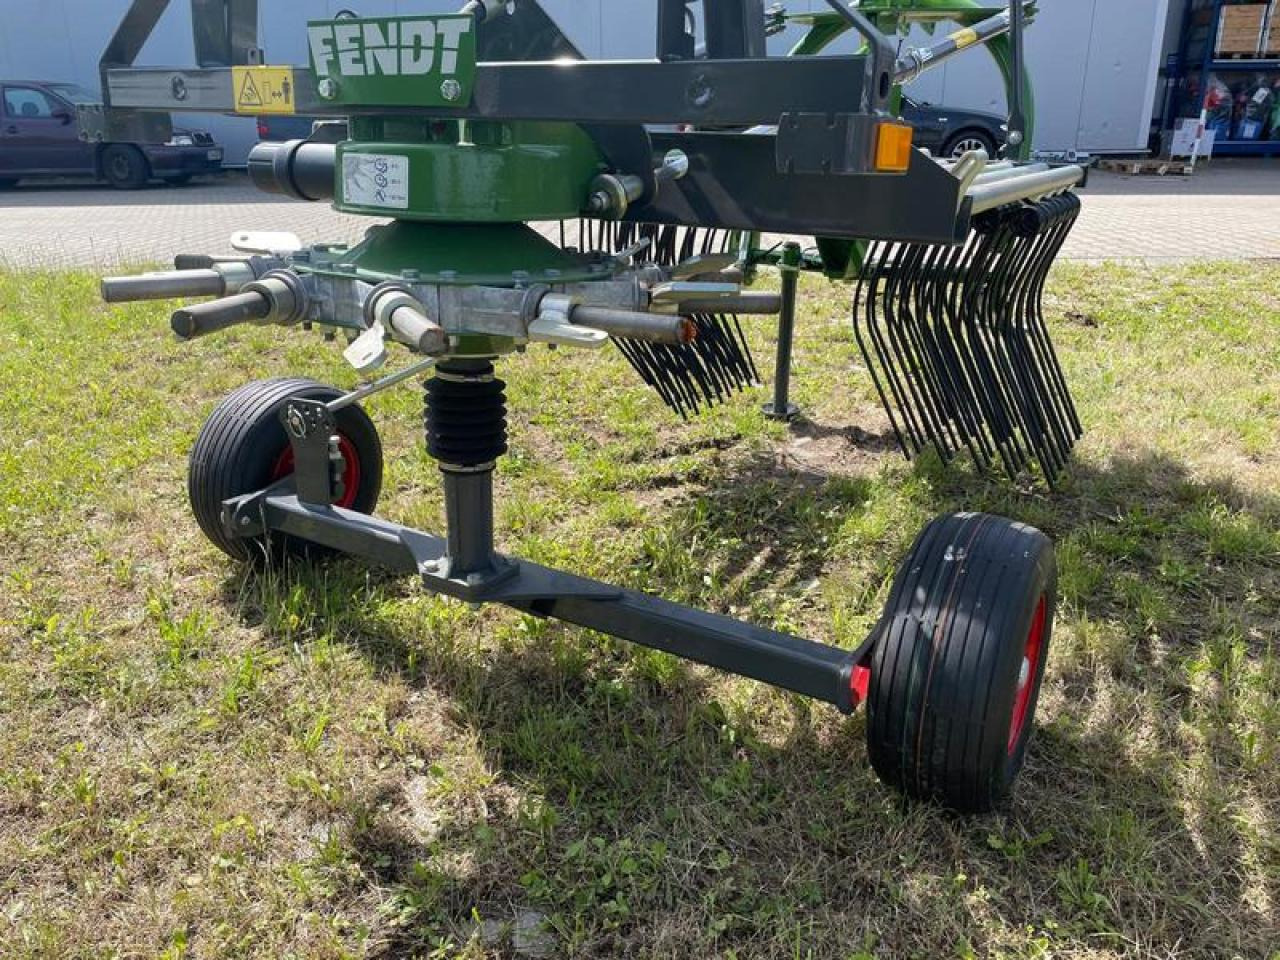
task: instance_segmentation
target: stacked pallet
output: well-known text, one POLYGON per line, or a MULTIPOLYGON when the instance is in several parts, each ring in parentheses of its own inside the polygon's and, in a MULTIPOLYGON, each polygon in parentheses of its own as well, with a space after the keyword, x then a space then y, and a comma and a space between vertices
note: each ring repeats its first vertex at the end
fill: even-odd
POLYGON ((1280 58, 1280 5, 1277 5, 1272 13, 1262 51, 1264 56, 1270 58, 1280 58))
MULTIPOLYGON (((1258 55, 1263 42, 1262 34, 1267 10, 1267 4, 1249 4, 1225 7, 1222 11, 1217 47, 1217 55, 1221 57, 1242 56, 1254 57, 1258 55)), ((1280 36, 1276 36, 1276 40, 1280 40, 1280 36)))

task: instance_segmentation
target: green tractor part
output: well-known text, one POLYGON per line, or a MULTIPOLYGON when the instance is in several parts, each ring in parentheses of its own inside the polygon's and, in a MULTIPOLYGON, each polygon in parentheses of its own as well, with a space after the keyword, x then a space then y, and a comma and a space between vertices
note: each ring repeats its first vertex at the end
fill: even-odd
POLYGON ((298 379, 260 381, 232 394, 213 414, 192 452, 189 489, 196 522, 216 546, 240 561, 326 548, 420 578, 429 590, 472 603, 489 602, 591 628, 828 702, 846 713, 867 702, 869 758, 882 778, 907 793, 965 810, 986 810, 1006 797, 1025 755, 1057 602, 1052 544, 1040 533, 1002 518, 963 514, 939 519, 921 535, 897 578, 881 622, 856 650, 832 647, 501 555, 494 545, 493 473, 507 448, 505 386, 495 367, 507 354, 537 346, 599 350, 612 342, 640 377, 678 415, 688 417, 760 382, 745 330, 758 317, 778 317, 779 344, 769 416, 790 420, 791 340, 802 270, 855 281, 853 329, 905 454, 969 455, 990 469, 1056 480, 1081 430, 1039 306, 1045 277, 1078 214, 1082 168, 1021 162, 973 151, 954 161, 911 148, 912 129, 895 115, 902 82, 973 47, 988 47, 1010 84, 1014 130, 1029 133, 1030 97, 1021 52, 1022 8, 985 7, 962 0, 830 0, 831 13, 791 18, 810 26, 794 57, 766 57, 765 39, 789 20, 759 0, 693 0, 659 0, 654 59, 622 62, 585 60, 535 0, 471 0, 450 16, 344 17, 307 23, 308 65, 272 65, 256 42, 256 5, 239 0, 193 0, 199 66, 138 69, 132 62, 168 5, 166 0, 134 0, 101 64, 113 105, 137 111, 293 112, 325 118, 305 140, 259 145, 249 158, 249 177, 264 190, 380 219, 355 246, 307 243, 287 231, 235 234, 239 257, 178 256, 173 272, 103 280, 106 301, 205 297, 175 310, 170 325, 184 341, 248 323, 343 333, 346 358, 363 382, 346 392, 298 379), (426 447, 441 469, 447 533, 438 537, 375 518, 383 450, 360 400, 411 380, 423 380, 426 447), (925 48, 899 51, 891 39, 912 24, 958 23, 959 29, 925 48), (859 54, 815 55, 849 29, 864 38, 859 54), (780 293, 748 289, 762 268, 781 271, 780 293))

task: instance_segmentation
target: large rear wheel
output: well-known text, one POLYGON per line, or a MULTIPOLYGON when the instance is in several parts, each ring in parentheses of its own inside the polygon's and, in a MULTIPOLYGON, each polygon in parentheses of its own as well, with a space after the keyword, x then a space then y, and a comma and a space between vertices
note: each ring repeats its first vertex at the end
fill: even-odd
POLYGON ((1056 564, 1051 541, 1034 528, 1002 518, 978 514, 958 514, 937 519, 924 530, 899 571, 881 621, 871 665, 867 729, 869 757, 880 778, 913 797, 934 800, 965 813, 990 810, 1005 800, 1024 761, 1047 657, 1056 602, 1056 564))
MULTIPOLYGON (((265 550, 263 542, 229 535, 222 523, 222 505, 225 500, 260 490, 294 472, 293 451, 280 418, 281 412, 292 399, 332 400, 341 395, 340 391, 308 379, 282 378, 250 383, 231 394, 217 406, 201 430, 190 458, 188 484, 191 506, 199 526, 213 544, 237 560, 279 556, 279 551, 265 550)), ((343 494, 336 505, 362 513, 373 512, 382 486, 383 450, 375 426, 362 409, 352 404, 335 414, 343 463, 343 494)), ((305 545, 278 536, 279 545, 295 553, 305 545)))

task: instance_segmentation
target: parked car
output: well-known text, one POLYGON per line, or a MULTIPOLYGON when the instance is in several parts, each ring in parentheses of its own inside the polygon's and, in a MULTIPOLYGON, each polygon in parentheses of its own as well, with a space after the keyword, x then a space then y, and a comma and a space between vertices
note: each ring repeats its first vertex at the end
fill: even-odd
POLYGON ((260 141, 271 142, 281 142, 309 138, 315 121, 319 118, 306 116, 286 115, 264 115, 257 118, 257 132, 260 141))
POLYGON ((257 128, 259 140, 267 142, 279 142, 312 138, 315 124, 321 122, 331 125, 323 136, 327 137, 326 142, 336 142, 347 137, 347 125, 345 120, 331 117, 298 116, 288 115, 266 115, 258 117, 257 128))
POLYGON ((935 156, 955 158, 970 150, 983 149, 993 160, 1005 143, 1008 130, 1005 117, 990 113, 941 107, 903 97, 901 116, 915 128, 914 145, 930 150, 935 156))
POLYGON ((86 108, 101 110, 101 98, 72 83, 0 81, 0 187, 8 187, 25 178, 50 177, 95 177, 121 189, 138 189, 154 178, 181 185, 197 175, 221 172, 224 151, 207 132, 175 129, 166 143, 101 141, 82 135, 80 119, 86 108))

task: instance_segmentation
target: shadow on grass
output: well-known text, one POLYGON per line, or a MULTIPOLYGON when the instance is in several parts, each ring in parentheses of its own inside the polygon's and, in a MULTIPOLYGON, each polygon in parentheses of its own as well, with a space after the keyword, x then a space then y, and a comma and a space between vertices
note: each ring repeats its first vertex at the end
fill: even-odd
MULTIPOLYGON (((350 814, 349 841, 371 885, 393 890, 398 922, 378 957, 411 957, 442 938, 466 941, 478 917, 510 919, 519 907, 547 914, 560 951, 576 955, 860 956, 925 956, 1096 949, 1115 955, 1263 956, 1280 941, 1277 818, 1275 663, 1278 499, 1247 496, 1229 483, 1200 481, 1168 458, 1143 453, 1095 469, 1078 463, 1060 494, 1022 493, 970 474, 919 466, 892 505, 876 504, 878 486, 863 478, 798 473, 770 458, 741 467, 655 525, 659 540, 684 546, 669 569, 717 570, 716 583, 675 575, 643 549, 638 586, 717 606, 798 583, 835 565, 848 518, 880 510, 919 518, 960 508, 996 511, 1040 526, 1060 544, 1064 599, 1038 732, 1016 797, 1002 814, 968 820, 904 801, 877 783, 866 761, 861 715, 845 720, 796 696, 753 688, 749 697, 709 673, 615 641, 530 618, 516 618, 522 639, 477 651, 471 614, 423 639, 368 612, 346 610, 355 643, 378 669, 445 696, 458 723, 480 739, 488 768, 520 798, 504 808, 468 805, 428 839, 400 814, 415 801, 371 791, 350 814)), ((330 604, 302 571, 293 586, 320 615, 330 604)))

